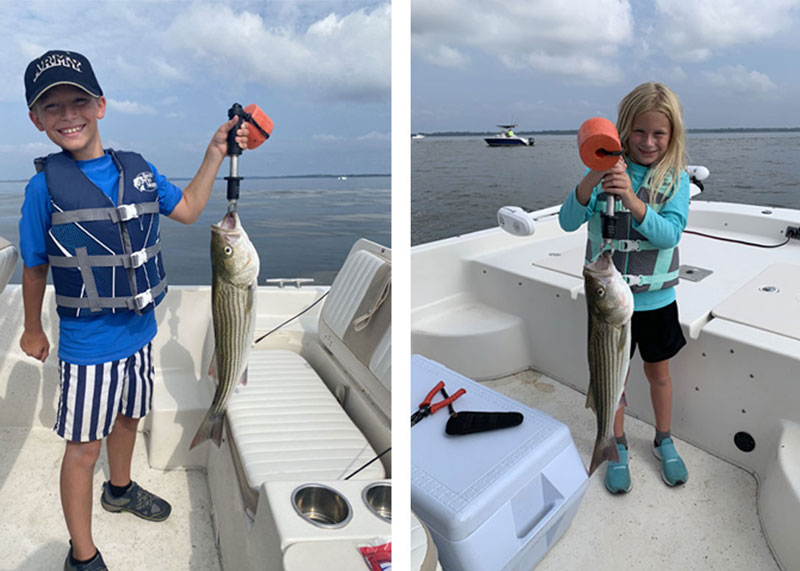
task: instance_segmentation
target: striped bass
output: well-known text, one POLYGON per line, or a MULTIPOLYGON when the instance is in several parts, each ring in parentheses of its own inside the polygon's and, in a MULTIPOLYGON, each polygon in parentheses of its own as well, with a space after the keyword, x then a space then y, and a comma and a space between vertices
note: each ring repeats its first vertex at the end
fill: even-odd
POLYGON ((240 222, 236 211, 228 213, 217 225, 211 225, 212 305, 215 345, 215 351, 212 369, 216 375, 218 383, 212 403, 189 449, 211 438, 220 447, 227 403, 235 387, 240 380, 245 384, 248 358, 254 335, 256 307, 257 278, 259 271, 259 256, 240 222))
POLYGON ((609 251, 605 251, 593 262, 585 265, 583 270, 588 314, 588 358, 590 377, 586 405, 595 411, 597 418, 597 434, 589 470, 589 476, 605 460, 620 461, 613 432, 614 418, 623 393, 630 359, 631 327, 630 323, 634 307, 633 296, 630 288, 614 265, 609 251))

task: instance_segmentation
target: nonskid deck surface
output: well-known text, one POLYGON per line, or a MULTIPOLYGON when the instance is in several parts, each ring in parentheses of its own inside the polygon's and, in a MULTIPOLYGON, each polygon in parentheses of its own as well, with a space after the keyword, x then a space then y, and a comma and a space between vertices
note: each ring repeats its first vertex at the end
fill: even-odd
MULTIPOLYGON (((94 481, 93 524, 94 540, 110 570, 141 571, 217 571, 221 570, 215 539, 207 480, 202 470, 180 470, 162 471, 149 468, 146 455, 145 436, 139 432, 133 458, 132 477, 143 487, 159 495, 171 503, 173 512, 165 522, 152 523, 127 513, 116 514, 107 512, 101 507, 99 498, 102 482, 109 478, 105 446, 95 469, 94 481)), ((49 429, 39 427, 30 429, 0 429, 0 514, 0 570, 19 571, 62 569, 67 552, 69 537, 61 510, 59 487, 59 472, 64 449, 64 442, 49 429)))
MULTIPOLYGON (((751 474, 676 438, 676 447, 687 465, 690 480, 679 488, 670 488, 663 483, 658 462, 651 452, 654 430, 652 426, 628 415, 625 422, 630 454, 630 465, 633 487, 629 493, 617 496, 611 494, 604 488, 605 464, 593 476, 578 512, 565 534, 537 567, 537 571, 558 571, 576 569, 658 571, 681 570, 770 571, 779 569, 770 551, 760 526, 756 503, 757 483, 751 474)), ((584 408, 585 395, 534 371, 526 371, 483 384, 528 406, 539 409, 568 425, 581 457, 587 462, 593 448, 596 431, 595 417, 591 410, 584 408)))

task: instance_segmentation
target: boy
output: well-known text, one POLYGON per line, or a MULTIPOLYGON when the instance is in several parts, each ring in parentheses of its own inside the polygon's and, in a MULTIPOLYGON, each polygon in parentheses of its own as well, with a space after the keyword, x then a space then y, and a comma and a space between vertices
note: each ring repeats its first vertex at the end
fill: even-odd
MULTIPOLYGON (((227 151, 227 134, 237 119, 225 123, 215 132, 195 177, 182 192, 137 153, 103 150, 97 123, 106 113, 106 101, 88 60, 76 52, 50 51, 30 63, 24 75, 30 121, 63 151, 37 161, 42 168, 27 185, 19 226, 21 250, 24 264, 22 281, 25 319, 20 345, 26 354, 44 362, 49 353, 49 342, 40 320, 48 268, 52 268, 59 322, 59 364, 61 391, 54 429, 66 442, 60 478, 62 508, 71 540, 64 570, 100 571, 107 569, 91 535, 92 476, 105 436, 111 479, 103 484, 101 504, 107 511, 127 511, 150 521, 164 521, 171 512, 170 504, 131 481, 130 468, 138 421, 151 409, 153 374, 150 345, 157 331, 153 308, 164 298, 167 282, 161 258, 158 227, 159 213, 187 225, 197 220, 208 200, 214 180, 227 151)), ((237 131, 236 143, 246 149, 247 124, 237 131)))

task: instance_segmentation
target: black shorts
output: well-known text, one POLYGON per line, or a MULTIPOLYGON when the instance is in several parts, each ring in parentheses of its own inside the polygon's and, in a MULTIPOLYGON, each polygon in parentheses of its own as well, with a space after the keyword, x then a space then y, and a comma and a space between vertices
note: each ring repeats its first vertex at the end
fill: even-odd
POLYGON ((686 342, 679 323, 677 304, 674 300, 671 304, 659 309, 634 312, 631 323, 631 357, 633 357, 637 344, 643 361, 652 363, 669 359, 676 355, 686 342))

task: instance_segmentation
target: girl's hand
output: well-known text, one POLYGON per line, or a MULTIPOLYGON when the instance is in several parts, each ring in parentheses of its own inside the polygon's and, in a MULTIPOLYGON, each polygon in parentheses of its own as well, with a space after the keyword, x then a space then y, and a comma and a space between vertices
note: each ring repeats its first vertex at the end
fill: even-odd
POLYGON ((635 201, 639 200, 634 193, 629 176, 626 171, 626 163, 621 157, 620 160, 610 169, 603 174, 601 185, 603 190, 608 194, 614 195, 620 198, 624 206, 630 210, 635 201))
POLYGON ((589 203, 594 187, 601 183, 601 181, 608 171, 589 170, 576 188, 576 197, 579 203, 585 206, 589 203))

